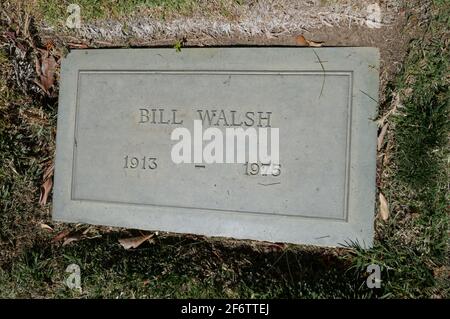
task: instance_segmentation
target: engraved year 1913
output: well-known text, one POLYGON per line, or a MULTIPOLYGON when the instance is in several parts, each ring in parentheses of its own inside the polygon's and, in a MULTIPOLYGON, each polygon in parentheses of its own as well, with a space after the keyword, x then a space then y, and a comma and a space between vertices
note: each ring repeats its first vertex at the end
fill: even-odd
POLYGON ((158 167, 157 162, 157 158, 155 157, 151 157, 145 156, 141 157, 133 156, 126 155, 125 157, 124 155, 124 164, 123 168, 126 169, 148 169, 153 170, 157 168, 158 167))

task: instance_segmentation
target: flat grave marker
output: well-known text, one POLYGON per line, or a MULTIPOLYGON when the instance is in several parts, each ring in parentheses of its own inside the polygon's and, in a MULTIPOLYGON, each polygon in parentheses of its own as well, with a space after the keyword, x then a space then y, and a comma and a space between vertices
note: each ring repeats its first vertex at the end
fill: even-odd
POLYGON ((376 143, 376 118, 378 96, 379 54, 376 48, 183 48, 180 53, 173 49, 113 49, 73 50, 62 63, 57 132, 53 218, 59 221, 96 224, 142 229, 327 246, 339 246, 354 240, 367 247, 372 245, 375 201, 376 143), (234 144, 227 144, 227 130, 238 132, 256 132, 257 149, 262 148, 261 129, 270 129, 267 139, 271 151, 276 149, 270 137, 278 135, 279 158, 268 162, 250 158, 251 136, 234 140, 234 144), (205 138, 206 131, 218 134, 214 146, 223 146, 223 155, 207 147, 214 140, 205 138), (238 162, 238 151, 243 151, 245 158, 238 162), (186 146, 181 153, 180 145, 186 146))

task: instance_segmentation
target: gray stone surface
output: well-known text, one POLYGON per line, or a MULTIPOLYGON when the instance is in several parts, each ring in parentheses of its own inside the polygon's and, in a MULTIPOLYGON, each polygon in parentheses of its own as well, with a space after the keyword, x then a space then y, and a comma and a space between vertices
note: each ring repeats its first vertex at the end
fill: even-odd
POLYGON ((178 53, 173 49, 73 50, 62 63, 62 69, 58 119, 53 218, 60 221, 77 222, 145 229, 294 243, 337 246, 352 240, 367 246, 372 246, 375 191, 376 152, 376 125, 373 120, 377 112, 379 54, 376 48, 187 48, 178 53), (271 112, 271 127, 279 128, 281 174, 277 176, 246 175, 244 164, 206 164, 202 167, 194 164, 174 164, 171 159, 171 148, 176 142, 170 139, 172 129, 182 126, 191 129, 198 110, 224 110, 228 117, 233 109, 239 117, 248 112, 271 112), (168 124, 140 123, 142 108, 164 110, 162 119, 158 111, 156 121, 173 122, 168 124), (129 159, 139 157, 139 167, 131 169, 129 159), (149 169, 149 158, 156 158, 157 169, 149 169), (146 157, 145 169, 140 168, 142 157, 146 157), (177 110, 173 119, 173 109, 177 110), (173 124, 183 120, 183 124, 173 124))

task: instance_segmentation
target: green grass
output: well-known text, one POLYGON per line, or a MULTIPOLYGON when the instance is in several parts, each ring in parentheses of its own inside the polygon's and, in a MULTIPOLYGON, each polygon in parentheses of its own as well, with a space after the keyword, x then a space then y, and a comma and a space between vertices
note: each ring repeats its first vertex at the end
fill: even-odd
POLYGON ((53 130, 56 123, 56 114, 55 109, 46 105, 43 99, 38 97, 34 100, 16 87, 12 78, 13 72, 13 67, 4 51, 0 51, 0 192, 0 211, 1 215, 0 228, 0 260, 6 259, 28 245, 31 241, 37 238, 36 230, 38 226, 36 222, 47 218, 46 211, 36 204, 39 197, 39 188, 44 166, 53 156, 54 142, 53 130))
POLYGON ((189 16, 196 12, 200 12, 205 15, 209 13, 203 9, 207 6, 213 7, 218 10, 222 16, 227 17, 231 16, 230 8, 235 5, 242 5, 246 2, 242 0, 216 0, 212 1, 188 0, 122 0, 118 1, 100 0, 80 0, 76 1, 62 0, 37 0, 37 4, 32 6, 43 21, 50 25, 57 27, 63 26, 70 13, 67 12, 67 7, 74 2, 80 6, 80 14, 82 23, 90 23, 97 20, 118 19, 122 19, 127 20, 135 14, 143 13, 144 14, 150 10, 154 13, 154 17, 163 20, 168 16, 176 14, 177 15, 189 16))
POLYGON ((377 232, 379 236, 374 248, 369 251, 358 250, 355 267, 362 269, 372 262, 383 265, 384 276, 390 279, 383 284, 382 292, 393 296, 418 297, 428 297, 442 294, 448 296, 450 287, 445 272, 439 276, 434 275, 446 268, 448 277, 448 243, 449 213, 447 205, 448 185, 448 172, 447 168, 450 94, 448 77, 450 54, 443 37, 448 30, 450 15, 450 4, 436 2, 435 13, 424 37, 416 40, 411 44, 410 51, 404 63, 404 68, 394 86, 395 92, 399 93, 401 103, 395 116, 391 119, 393 147, 393 163, 384 169, 385 174, 383 192, 388 198, 392 208, 391 219, 387 224, 378 223, 377 232))
MULTIPOLYGON (((388 144, 382 152, 392 160, 380 167, 380 189, 389 201, 391 218, 386 222, 376 220, 376 239, 373 249, 363 250, 357 246, 350 249, 326 249, 290 245, 281 250, 268 245, 179 235, 158 235, 153 243, 146 243, 135 250, 125 251, 118 243, 119 238, 134 236, 140 232, 51 223, 50 217, 51 202, 42 208, 38 204, 43 171, 53 158, 56 118, 56 98, 47 98, 32 90, 23 90, 18 87, 14 72, 16 59, 2 50, 0 55, 0 297, 123 298, 184 298, 188 297, 245 298, 313 298, 449 297, 448 258, 447 158, 448 154, 447 142, 449 106, 448 72, 450 57, 444 34, 448 33, 450 12, 448 3, 440 1, 432 8, 433 18, 429 21, 426 34, 412 43, 402 71, 386 93, 387 101, 381 110, 387 112, 396 94, 400 94, 400 105, 389 119, 388 144), (82 291, 70 290, 63 284, 68 276, 64 269, 73 262, 81 266, 82 291), (382 267, 382 289, 370 290, 365 284, 367 266, 374 263, 382 267), (83 239, 63 247, 60 242, 52 242, 52 237, 64 230, 86 234, 83 239), (53 233, 41 228, 41 222, 54 227, 53 233)), ((126 15, 140 5, 189 6, 190 1, 125 1, 112 7, 108 1, 78 1, 89 20, 104 18, 110 14, 126 15)), ((40 3, 48 19, 61 20, 66 1, 51 0, 40 3)), ((1 22, 1 31, 20 25, 1 22)), ((30 58, 29 64, 34 68, 34 61, 30 58)))
POLYGON ((147 9, 160 9, 163 18, 165 13, 170 12, 175 12, 181 14, 190 14, 195 6, 197 1, 193 0, 123 0, 119 1, 99 0, 79 0, 74 2, 66 0, 39 0, 38 5, 38 10, 43 14, 44 20, 53 25, 62 25, 69 15, 66 11, 69 4, 74 3, 79 4, 81 16, 83 22, 90 22, 101 19, 109 19, 125 17, 140 10, 147 9))
POLYGON ((0 275, 1 297, 33 297, 37 296, 56 297, 72 297, 143 298, 147 297, 168 298, 205 297, 227 298, 320 297, 350 297, 365 294, 369 296, 371 292, 365 287, 360 288, 364 278, 353 272, 346 272, 345 263, 330 252, 294 247, 282 252, 277 251, 263 252, 245 244, 230 248, 226 242, 205 240, 196 237, 188 239, 181 236, 171 236, 157 237, 154 244, 144 244, 140 249, 133 251, 125 251, 118 243, 119 234, 115 233, 96 239, 86 240, 64 247, 58 245, 34 246, 10 265, 11 269, 3 271, 0 275), (66 288, 63 283, 68 274, 63 271, 72 262, 81 266, 82 286, 82 293, 66 288))

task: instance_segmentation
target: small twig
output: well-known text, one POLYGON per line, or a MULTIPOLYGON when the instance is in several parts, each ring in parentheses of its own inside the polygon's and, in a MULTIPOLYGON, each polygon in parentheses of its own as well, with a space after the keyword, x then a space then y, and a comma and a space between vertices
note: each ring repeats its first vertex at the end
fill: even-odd
POLYGON ((378 103, 378 101, 376 100, 368 94, 365 92, 361 90, 359 91, 361 92, 365 95, 371 99, 375 102, 378 103))
POLYGON ((312 49, 317 58, 319 63, 320 63, 323 73, 323 78, 322 85, 320 93, 319 98, 322 97, 323 92, 325 83, 325 71, 324 67, 320 58, 314 49, 312 49))

